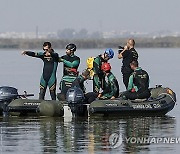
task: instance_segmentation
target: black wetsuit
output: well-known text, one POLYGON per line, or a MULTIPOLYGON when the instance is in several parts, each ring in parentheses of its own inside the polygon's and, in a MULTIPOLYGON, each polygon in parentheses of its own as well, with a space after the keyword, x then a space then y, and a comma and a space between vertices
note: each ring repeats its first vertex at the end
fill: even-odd
POLYGON ((26 51, 26 55, 42 59, 44 63, 43 71, 40 82, 40 90, 39 99, 44 99, 45 93, 48 85, 50 92, 50 93, 52 100, 56 100, 56 74, 58 63, 59 58, 58 54, 53 52, 49 54, 51 55, 46 57, 45 52, 36 52, 26 51))
POLYGON ((138 60, 138 55, 137 51, 133 48, 130 48, 132 49, 126 51, 122 53, 123 58, 122 62, 123 64, 121 70, 121 71, 123 75, 123 82, 127 90, 128 86, 129 78, 131 74, 133 71, 130 67, 130 63, 134 60, 138 60))

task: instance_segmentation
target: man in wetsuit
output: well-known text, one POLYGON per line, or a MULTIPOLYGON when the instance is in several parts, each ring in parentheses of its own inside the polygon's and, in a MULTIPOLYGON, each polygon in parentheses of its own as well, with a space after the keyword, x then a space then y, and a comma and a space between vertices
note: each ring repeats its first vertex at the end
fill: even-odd
POLYGON ((130 64, 131 69, 134 71, 131 75, 129 79, 129 82, 127 91, 122 94, 122 97, 126 99, 132 99, 130 100, 138 99, 142 99, 149 98, 151 94, 149 90, 149 76, 147 72, 140 67, 139 66, 138 61, 132 61, 130 64))
POLYGON ((43 99, 44 101, 45 93, 48 85, 50 92, 50 93, 52 100, 56 100, 56 72, 58 64, 59 58, 58 54, 54 52, 54 51, 51 46, 51 43, 49 42, 44 42, 43 47, 44 52, 40 52, 24 51, 23 50, 22 55, 26 55, 42 59, 44 63, 43 71, 40 82, 40 88, 39 99, 43 99))
POLYGON ((105 78, 103 71, 102 72, 101 67, 103 63, 108 61, 108 60, 113 58, 114 56, 114 51, 111 49, 109 48, 105 50, 104 54, 102 54, 96 57, 93 62, 93 70, 94 74, 93 79, 93 90, 95 93, 99 93, 100 89, 102 89, 105 87, 103 86, 104 80, 104 76, 105 78))
POLYGON ((88 71, 87 69, 83 71, 82 74, 77 77, 73 82, 71 86, 72 87, 77 87, 81 88, 84 94, 85 99, 84 102, 89 104, 94 101, 97 97, 98 95, 97 93, 91 92, 86 93, 86 89, 84 85, 84 82, 88 79, 90 79, 90 71, 88 71))
POLYGON ((76 51, 76 45, 71 43, 66 46, 66 55, 63 56, 59 58, 59 62, 63 62, 63 76, 61 80, 60 87, 61 93, 59 93, 63 95, 60 96, 59 94, 58 98, 61 100, 64 100, 65 98, 64 96, 66 95, 67 91, 71 86, 72 82, 75 80, 78 75, 78 69, 80 62, 80 58, 73 53, 76 51))
POLYGON ((136 50, 134 49, 135 43, 134 39, 129 39, 127 42, 126 47, 125 45, 119 53, 118 58, 121 59, 121 58, 123 59, 122 62, 123 64, 121 70, 123 77, 123 82, 127 90, 128 86, 129 78, 131 74, 133 71, 130 67, 130 63, 134 60, 138 60, 138 54, 136 50))
POLYGON ((101 67, 101 69, 105 74, 105 78, 104 89, 102 93, 99 93, 98 98, 103 99, 114 99, 118 97, 119 95, 119 86, 118 82, 116 78, 111 71, 111 67, 110 63, 103 63, 101 67))

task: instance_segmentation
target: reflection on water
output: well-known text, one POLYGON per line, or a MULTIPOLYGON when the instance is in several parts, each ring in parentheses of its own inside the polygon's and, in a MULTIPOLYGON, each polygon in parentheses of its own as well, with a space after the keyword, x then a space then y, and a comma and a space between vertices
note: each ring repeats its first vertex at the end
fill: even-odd
POLYGON ((64 134, 60 131, 64 129, 59 129, 59 127, 63 126, 63 119, 61 118, 43 118, 39 120, 40 128, 39 126, 40 135, 39 133, 40 139, 40 144, 42 148, 42 152, 45 153, 57 153, 58 147, 59 147, 58 142, 58 137, 59 135, 57 134, 64 134))
POLYGON ((87 152, 91 153, 100 152, 108 152, 135 153, 139 152, 146 153, 153 153, 159 151, 164 151, 164 153, 169 153, 176 149, 176 144, 162 144, 140 143, 134 143, 126 142, 125 138, 140 137, 176 137, 176 119, 172 117, 168 116, 156 117, 131 117, 126 117, 117 118, 113 117, 100 117, 78 118, 67 121, 63 118, 49 118, 45 117, 41 118, 27 118, 23 117, 19 118, 14 118, 10 117, 5 119, 3 118, 0 119, 1 123, 0 130, 0 153, 9 153, 13 152, 18 153, 49 153, 72 152, 87 152), (122 134, 122 144, 115 148, 112 148, 109 138, 113 133, 122 134))

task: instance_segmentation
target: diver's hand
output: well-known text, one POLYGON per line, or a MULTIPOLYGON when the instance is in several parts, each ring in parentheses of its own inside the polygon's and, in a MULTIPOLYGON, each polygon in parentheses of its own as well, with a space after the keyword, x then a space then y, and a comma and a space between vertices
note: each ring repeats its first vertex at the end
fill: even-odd
POLYGON ((63 62, 65 60, 59 57, 59 62, 63 62))
POLYGON ((124 46, 123 52, 124 51, 128 50, 128 46, 126 46, 128 45, 124 46))
POLYGON ((99 99, 102 95, 100 92, 98 95, 98 97, 99 99))
POLYGON ((113 96, 109 99, 114 100, 116 98, 113 96))
POLYGON ((46 51, 45 56, 51 56, 51 55, 48 51, 47 53, 46 51))

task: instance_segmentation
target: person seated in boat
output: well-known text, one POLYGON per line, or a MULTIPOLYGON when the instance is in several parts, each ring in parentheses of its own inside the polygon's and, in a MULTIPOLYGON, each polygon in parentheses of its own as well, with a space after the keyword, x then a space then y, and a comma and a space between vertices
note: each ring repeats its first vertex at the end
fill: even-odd
POLYGON ((114 99, 118 97, 119 95, 119 86, 118 82, 116 78, 111 71, 111 67, 110 63, 103 63, 101 67, 101 69, 105 75, 104 89, 102 93, 99 93, 98 98, 101 99, 114 99))
POLYGON ((78 68, 80 63, 80 59, 79 57, 75 55, 76 48, 77 48, 75 44, 74 44, 71 43, 66 46, 66 55, 64 55, 59 58, 59 62, 63 62, 63 76, 60 83, 60 87, 61 93, 57 95, 61 97, 58 98, 61 98, 63 101, 65 98, 65 94, 66 96, 67 91, 71 86, 72 82, 75 80, 78 75, 78 68))
POLYGON ((90 71, 88 71, 87 69, 83 71, 82 74, 79 75, 73 82, 71 86, 72 87, 76 87, 74 86, 81 88, 82 92, 83 91, 85 99, 84 102, 89 104, 95 100, 97 98, 98 94, 93 92, 90 92, 86 93, 86 89, 84 85, 84 82, 89 79, 90 79, 90 71))
POLYGON ((149 76, 147 72, 140 67, 139 66, 138 61, 132 61, 130 64, 131 69, 134 71, 131 75, 129 79, 128 88, 128 90, 121 95, 126 99, 134 100, 135 99, 144 99, 149 98, 151 94, 149 88, 149 76))
POLYGON ((39 58, 43 60, 44 64, 43 71, 40 82, 40 88, 39 99, 43 99, 44 100, 45 95, 47 87, 48 85, 50 92, 50 93, 52 100, 56 100, 56 74, 59 58, 58 54, 54 52, 54 51, 51 46, 51 43, 49 42, 44 42, 43 47, 44 52, 38 52, 26 51, 22 51, 22 55, 27 55, 33 57, 39 58))
POLYGON ((114 56, 114 51, 110 48, 109 48, 105 50, 103 54, 99 55, 95 58, 94 57, 93 66, 93 70, 94 74, 93 79, 93 90, 95 93, 99 93, 99 92, 102 87, 103 90, 104 86, 103 88, 104 76, 105 78, 103 71, 102 72, 101 67, 104 62, 108 62, 108 60, 113 58, 114 56))

